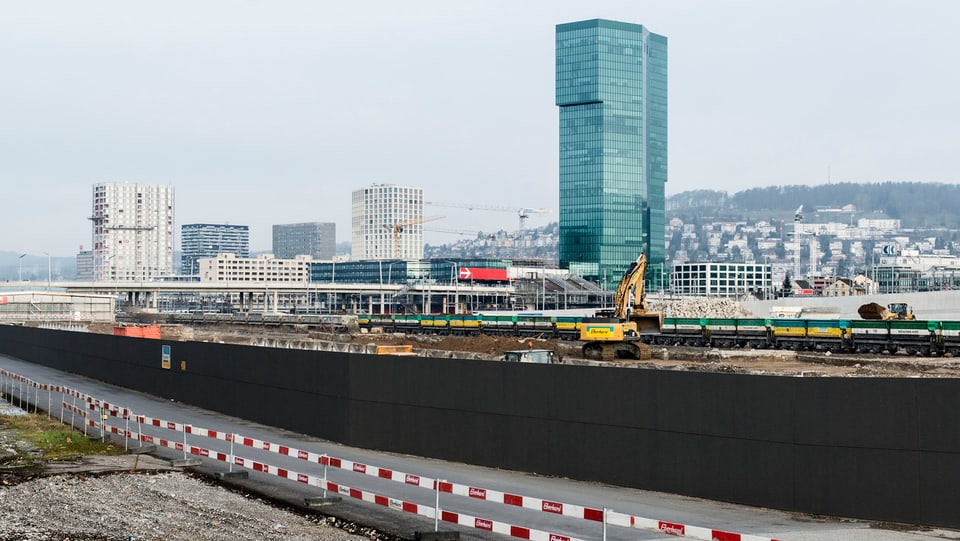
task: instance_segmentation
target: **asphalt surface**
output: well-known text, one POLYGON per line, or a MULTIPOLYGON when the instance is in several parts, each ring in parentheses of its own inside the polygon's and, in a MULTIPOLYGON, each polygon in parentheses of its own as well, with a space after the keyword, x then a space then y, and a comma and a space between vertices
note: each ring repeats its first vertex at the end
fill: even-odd
MULTIPOLYGON (((824 541, 841 539, 855 541, 898 541, 944 539, 960 539, 960 531, 873 523, 839 518, 817 517, 666 494, 508 471, 350 447, 257 424, 6 357, 0 355, 0 367, 42 383, 67 386, 145 416, 235 434, 401 472, 514 494, 671 522, 792 541, 824 541)), ((604 539, 601 523, 443 493, 439 496, 442 509, 584 540, 604 539)), ((372 527, 405 539, 413 539, 415 531, 428 532, 435 528, 432 519, 343 496, 340 503, 320 509, 321 513, 372 527)), ((433 507, 438 495, 430 490, 343 470, 327 468, 329 481, 396 499, 433 507)), ((322 496, 321 489, 252 470, 248 479, 224 482, 295 507, 302 507, 304 498, 322 496)), ((266 451, 234 445, 235 455, 321 478, 323 466, 266 451)), ((677 539, 659 532, 608 526, 605 538, 612 541, 677 539)), ((505 540, 505 535, 440 522, 440 530, 460 532, 462 540, 505 540)), ((50 400, 52 415, 60 416, 60 402, 73 400, 58 394, 24 389, 24 398, 37 399, 42 411, 50 400)), ((187 434, 186 444, 230 453, 229 442, 187 434)), ((17 383, 0 377, 0 393, 17 405, 20 388, 17 383)), ((227 464, 205 457, 197 470, 211 475, 229 470, 227 464)), ((183 433, 143 426, 143 433, 175 441, 183 441, 183 433)), ((183 452, 160 447, 154 455, 171 460, 184 458, 183 452)), ((125 429, 124 420, 110 418, 107 423, 125 429)), ((66 423, 72 419, 69 411, 64 413, 66 423)), ((137 431, 135 422, 128 429, 137 431)))

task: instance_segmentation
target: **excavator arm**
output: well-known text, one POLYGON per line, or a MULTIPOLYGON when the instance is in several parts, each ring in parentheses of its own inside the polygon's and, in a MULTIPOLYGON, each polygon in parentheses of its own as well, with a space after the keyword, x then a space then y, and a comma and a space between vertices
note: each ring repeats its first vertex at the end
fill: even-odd
POLYGON ((642 252, 635 262, 631 264, 621 280, 615 294, 613 316, 622 319, 627 318, 629 312, 640 313, 645 313, 647 308, 645 299, 644 280, 647 263, 646 255, 642 252), (633 294, 633 304, 630 303, 631 293, 633 294))

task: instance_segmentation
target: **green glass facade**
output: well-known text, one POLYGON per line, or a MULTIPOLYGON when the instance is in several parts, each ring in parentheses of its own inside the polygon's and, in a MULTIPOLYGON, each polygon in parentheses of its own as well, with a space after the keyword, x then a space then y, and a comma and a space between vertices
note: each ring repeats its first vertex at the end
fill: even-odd
POLYGON ((647 281, 655 284, 661 278, 665 255, 664 221, 665 185, 667 178, 667 38, 648 31, 641 25, 598 19, 558 25, 556 29, 556 103, 560 111, 560 266, 613 289, 641 251, 646 253, 649 262, 647 281))

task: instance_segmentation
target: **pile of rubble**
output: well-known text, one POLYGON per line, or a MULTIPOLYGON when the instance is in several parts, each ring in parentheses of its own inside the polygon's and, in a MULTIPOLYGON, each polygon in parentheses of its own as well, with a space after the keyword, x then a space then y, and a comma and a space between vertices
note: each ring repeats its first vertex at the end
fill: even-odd
POLYGON ((736 300, 728 298, 704 297, 658 298, 652 295, 647 297, 648 307, 651 311, 663 313, 664 317, 679 318, 732 318, 755 317, 752 313, 741 306, 736 300))

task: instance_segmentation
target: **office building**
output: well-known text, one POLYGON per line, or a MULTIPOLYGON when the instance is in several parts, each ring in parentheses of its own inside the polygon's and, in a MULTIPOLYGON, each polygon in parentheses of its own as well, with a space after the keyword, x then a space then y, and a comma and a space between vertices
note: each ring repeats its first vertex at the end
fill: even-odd
POLYGON ((331 260, 336 254, 336 228, 335 223, 311 222, 309 223, 300 223, 273 225, 272 232, 272 248, 274 256, 280 259, 291 259, 299 255, 308 255, 317 260, 331 260))
POLYGON ((670 281, 670 293, 683 296, 740 297, 751 295, 763 298, 770 298, 773 286, 771 266, 767 264, 745 263, 689 262, 674 266, 670 281))
POLYGON ((641 251, 646 253, 649 264, 646 281, 656 283, 665 259, 664 214, 667 173, 667 38, 647 31, 642 25, 598 19, 557 25, 556 30, 556 101, 560 116, 560 183, 559 250, 560 266, 613 289, 641 251))
POLYGON ((232 253, 241 258, 249 258, 249 227, 245 225, 215 224, 186 224, 181 227, 181 265, 180 274, 194 276, 199 273, 199 267, 198 260, 202 258, 211 258, 224 253, 232 253))
POLYGON ((374 185, 367 188, 356 190, 352 193, 352 252, 354 260, 386 259, 405 260, 418 260, 423 258, 423 188, 393 185, 374 185))
POLYGON ((81 250, 76 257, 76 280, 86 282, 93 281, 94 277, 93 254, 92 250, 81 250))
POLYGON ((169 185, 124 182, 95 184, 93 188, 92 223, 93 251, 93 278, 97 281, 142 281, 173 275, 174 225, 174 187, 169 185))
POLYGON ((311 255, 299 255, 293 258, 285 259, 276 258, 273 254, 259 254, 254 258, 241 258, 231 253, 222 253, 210 258, 202 258, 198 260, 200 282, 231 283, 255 283, 259 284, 280 283, 298 283, 305 284, 309 283, 310 275, 311 255))

